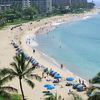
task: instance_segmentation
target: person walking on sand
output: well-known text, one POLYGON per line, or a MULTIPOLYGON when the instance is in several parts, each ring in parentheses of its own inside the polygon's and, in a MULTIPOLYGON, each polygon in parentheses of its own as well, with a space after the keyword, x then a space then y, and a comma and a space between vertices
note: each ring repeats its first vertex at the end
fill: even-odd
POLYGON ((42 78, 44 78, 44 70, 42 73, 42 78))
POLYGON ((84 82, 84 80, 83 79, 82 84, 85 88, 86 86, 84 82))
POLYGON ((79 77, 79 82, 81 85, 81 79, 79 77))
POLYGON ((63 69, 63 64, 61 64, 61 69, 63 69))
POLYGON ((35 49, 33 49, 33 53, 35 53, 35 49))

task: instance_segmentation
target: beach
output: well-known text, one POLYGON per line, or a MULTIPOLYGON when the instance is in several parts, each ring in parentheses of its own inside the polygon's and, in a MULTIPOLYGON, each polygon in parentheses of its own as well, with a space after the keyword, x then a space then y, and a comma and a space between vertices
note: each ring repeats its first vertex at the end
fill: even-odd
MULTIPOLYGON (((30 37, 37 34, 47 33, 61 23, 67 22, 68 23, 72 21, 78 20, 82 18, 87 18, 88 15, 94 14, 100 10, 91 10, 93 11, 83 13, 81 14, 68 14, 61 16, 56 16, 48 18, 43 19, 39 21, 36 21, 22 24, 21 26, 15 28, 14 27, 12 31, 11 28, 15 26, 9 26, 9 27, 2 30, 0 30, 1 41, 0 44, 0 67, 2 68, 6 67, 10 67, 10 64, 13 60, 13 56, 14 56, 16 52, 11 43, 12 40, 18 43, 25 53, 27 53, 30 57, 32 56, 35 60, 39 62, 39 64, 44 66, 50 69, 52 68, 52 69, 61 74, 62 78, 62 82, 57 86, 56 85, 56 89, 52 90, 52 92, 57 92, 57 94, 62 96, 64 98, 70 100, 72 100, 72 96, 69 96, 68 94, 69 90, 75 91, 77 94, 77 91, 72 89, 72 87, 69 87, 65 86, 66 81, 66 77, 70 76, 74 77, 77 82, 78 82, 79 79, 84 80, 84 81, 87 86, 89 85, 87 81, 81 78, 68 70, 65 71, 61 69, 60 65, 58 64, 53 63, 52 61, 48 60, 46 56, 44 56, 42 52, 36 49, 34 54, 33 51, 33 50, 29 45, 30 40, 26 41, 28 36, 30 36, 30 37), (21 44, 19 43, 20 41, 21 43, 21 44), (60 87, 62 86, 63 88, 60 87)), ((31 89, 23 80, 23 86, 25 95, 28 100, 44 100, 43 91, 47 90, 43 87, 43 86, 48 83, 48 84, 53 84, 52 81, 48 82, 47 82, 45 78, 44 79, 43 77, 42 82, 40 82, 33 80, 35 84, 36 84, 34 89, 31 89)), ((17 88, 20 94, 19 82, 17 78, 10 82, 8 84, 17 88)), ((83 100, 87 100, 86 92, 78 92, 79 95, 83 97, 83 100)), ((40 68, 34 72, 42 77, 42 69, 40 68)), ((47 78, 52 80, 54 79, 49 76, 47 78)), ((37 45, 36 43, 33 44, 37 45)))

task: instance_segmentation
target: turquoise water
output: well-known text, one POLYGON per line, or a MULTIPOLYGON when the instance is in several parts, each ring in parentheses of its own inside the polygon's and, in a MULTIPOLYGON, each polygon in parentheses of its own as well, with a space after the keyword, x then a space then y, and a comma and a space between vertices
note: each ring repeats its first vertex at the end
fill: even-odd
POLYGON ((39 42, 39 46, 38 48, 42 50, 46 54, 51 57, 55 59, 58 63, 60 63, 64 64, 64 68, 65 67, 74 73, 86 79, 88 79, 94 77, 100 70, 100 15, 98 14, 99 15, 94 15, 87 19, 83 20, 76 21, 69 23, 63 24, 58 26, 53 30, 47 34, 38 35, 37 38, 38 44, 39 42))

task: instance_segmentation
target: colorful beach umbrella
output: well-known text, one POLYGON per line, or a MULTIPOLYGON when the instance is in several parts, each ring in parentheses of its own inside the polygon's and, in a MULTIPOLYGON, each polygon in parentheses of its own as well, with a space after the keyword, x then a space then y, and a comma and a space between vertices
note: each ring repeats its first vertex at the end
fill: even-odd
POLYGON ((56 74, 55 73, 54 78, 58 79, 62 77, 61 76, 60 74, 56 74))
POLYGON ((73 81, 75 79, 72 77, 67 77, 66 80, 69 81, 73 81))
POLYGON ((53 77, 56 73, 57 75, 57 72, 53 72, 52 75, 53 77))
POLYGON ((48 91, 49 90, 55 89, 55 86, 48 84, 44 85, 45 89, 46 87, 48 91))

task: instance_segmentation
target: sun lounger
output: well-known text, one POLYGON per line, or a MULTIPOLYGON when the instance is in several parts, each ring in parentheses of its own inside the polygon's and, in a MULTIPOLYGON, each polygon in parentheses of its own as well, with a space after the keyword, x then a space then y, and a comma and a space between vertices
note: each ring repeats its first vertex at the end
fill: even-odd
POLYGON ((73 84, 73 89, 77 89, 77 86, 81 84, 78 83, 77 84, 73 84))
POLYGON ((58 80, 54 80, 53 83, 59 83, 59 81, 58 80))
POLYGON ((78 85, 76 89, 78 90, 76 91, 80 91, 80 92, 85 90, 85 87, 82 85, 78 85))
POLYGON ((50 76, 52 73, 53 72, 54 72, 52 69, 50 72, 50 76))

